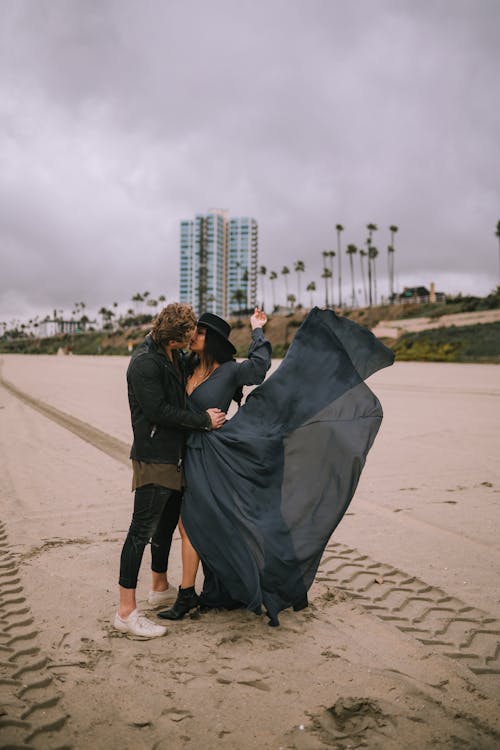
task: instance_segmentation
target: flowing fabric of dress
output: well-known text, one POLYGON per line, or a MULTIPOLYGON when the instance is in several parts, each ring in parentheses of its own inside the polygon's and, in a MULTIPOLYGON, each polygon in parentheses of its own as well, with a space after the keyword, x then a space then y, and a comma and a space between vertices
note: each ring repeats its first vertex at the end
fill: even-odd
MULTIPOLYGON (((312 583, 327 542, 348 508, 382 419, 382 406, 364 380, 376 371, 393 363, 394 355, 369 330, 331 311, 314 308, 305 319, 280 367, 261 385, 254 389, 236 415, 217 431, 190 434, 185 464, 186 488, 182 506, 182 520, 189 537, 203 562, 206 576, 203 595, 211 605, 221 606, 238 601, 257 614, 264 605, 272 625, 278 625, 278 613, 289 606, 297 610, 307 606, 307 592, 312 583)), ((189 405, 197 411, 213 406, 226 410, 234 389, 215 388, 218 377, 222 383, 225 365, 221 365, 206 382, 192 392, 189 405)), ((260 348, 261 358, 265 341, 261 333, 250 349, 250 358, 260 348)))

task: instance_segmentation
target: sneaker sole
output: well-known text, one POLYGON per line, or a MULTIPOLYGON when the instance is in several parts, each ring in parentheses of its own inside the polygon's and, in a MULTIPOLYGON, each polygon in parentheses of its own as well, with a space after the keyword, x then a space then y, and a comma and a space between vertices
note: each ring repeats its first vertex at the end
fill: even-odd
POLYGON ((141 636, 135 635, 128 633, 121 633, 120 632, 121 636, 125 637, 129 640, 140 641, 154 640, 165 636, 141 636))
POLYGON ((168 632, 166 629, 164 633, 156 635, 143 635, 131 633, 128 629, 124 629, 117 626, 113 624, 113 629, 117 632, 132 639, 139 640, 151 640, 151 639, 164 637, 168 632))

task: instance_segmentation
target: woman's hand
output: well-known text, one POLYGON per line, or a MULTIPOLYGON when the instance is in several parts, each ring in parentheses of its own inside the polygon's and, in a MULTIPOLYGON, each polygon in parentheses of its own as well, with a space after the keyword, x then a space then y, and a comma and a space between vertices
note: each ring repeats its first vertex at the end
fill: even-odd
POLYGON ((267 322, 267 317, 265 313, 256 306, 254 313, 250 318, 250 322, 252 330, 259 328, 263 328, 267 322))

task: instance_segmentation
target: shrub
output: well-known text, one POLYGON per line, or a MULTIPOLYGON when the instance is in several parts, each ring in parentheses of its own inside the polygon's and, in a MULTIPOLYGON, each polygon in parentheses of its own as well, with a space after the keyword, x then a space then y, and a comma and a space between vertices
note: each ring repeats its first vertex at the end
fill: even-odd
POLYGON ((500 362, 500 322, 493 323, 435 329, 414 333, 407 333, 391 345, 397 360, 449 361, 454 362, 500 362))

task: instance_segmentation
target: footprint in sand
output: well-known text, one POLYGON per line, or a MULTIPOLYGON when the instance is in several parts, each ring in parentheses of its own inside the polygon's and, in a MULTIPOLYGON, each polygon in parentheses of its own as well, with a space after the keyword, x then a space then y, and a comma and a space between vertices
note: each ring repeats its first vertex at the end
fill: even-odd
POLYGON ((186 719, 191 719, 194 717, 190 711, 181 709, 173 708, 169 708, 161 711, 161 716, 166 716, 170 719, 175 722, 180 722, 186 719))
POLYGON ((249 638, 237 633, 231 634, 233 635, 226 636, 219 640, 216 644, 218 647, 229 644, 236 644, 247 643, 251 644, 254 642, 249 638))
POLYGON ((321 656, 323 656, 327 659, 336 659, 341 658, 341 655, 335 653, 330 650, 326 650, 326 651, 321 652, 321 656))
POLYGON ((248 686, 263 691, 270 691, 271 689, 266 683, 261 680, 257 679, 255 680, 251 680, 247 681, 243 680, 237 680, 237 684, 248 686))

